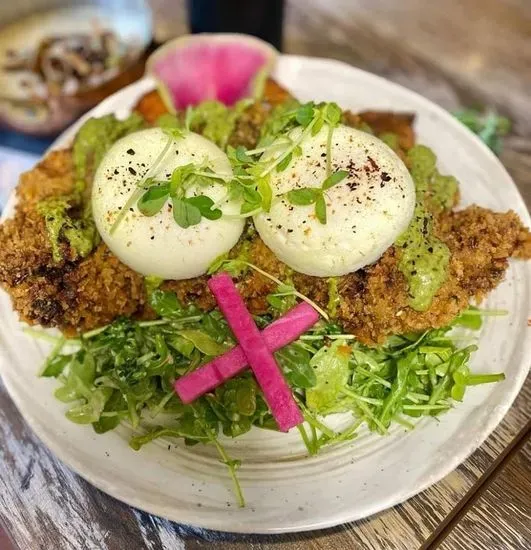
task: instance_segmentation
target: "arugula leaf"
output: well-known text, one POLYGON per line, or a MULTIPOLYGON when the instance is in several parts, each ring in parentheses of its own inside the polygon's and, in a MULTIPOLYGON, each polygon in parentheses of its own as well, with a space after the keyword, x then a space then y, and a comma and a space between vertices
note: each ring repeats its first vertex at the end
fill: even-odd
POLYGON ((233 341, 233 337, 226 321, 222 314, 217 309, 204 315, 201 321, 201 329, 205 332, 218 343, 222 344, 228 341, 233 341))
POLYGON ((182 355, 187 358, 191 358, 193 352, 195 348, 193 342, 179 335, 175 335, 168 339, 168 345, 177 351, 182 355))
POLYGON ((71 421, 78 424, 90 424, 98 421, 104 409, 106 402, 113 392, 112 388, 102 388, 93 390, 85 403, 72 408, 66 412, 66 417, 71 421))
POLYGON ((474 330, 479 330, 482 325, 482 318, 480 314, 480 310, 478 308, 470 307, 461 313, 452 323, 457 326, 462 326, 474 330))
POLYGON ((227 347, 219 343, 203 331, 195 329, 191 329, 187 330, 180 330, 177 334, 193 343, 195 347, 204 354, 211 357, 215 357, 222 354, 227 351, 227 347))
POLYGON ((52 350, 48 356, 40 373, 39 376, 46 377, 56 377, 61 374, 66 365, 71 361, 72 357, 59 355, 66 342, 65 337, 61 337, 56 341, 52 350))
POLYGON ((415 352, 410 352, 409 354, 399 359, 397 363, 397 372, 396 377, 392 384, 390 392, 384 401, 382 410, 380 414, 379 420, 386 428, 390 425, 391 420, 398 410, 402 400, 405 396, 408 390, 407 383, 410 369, 417 365, 418 357, 415 352))
POLYGON ((54 394, 57 399, 63 402, 71 402, 82 398, 89 399, 91 396, 91 387, 95 377, 96 371, 96 367, 94 358, 92 354, 82 350, 75 355, 69 366, 69 370, 63 386, 57 389, 54 394))
POLYGON ((296 290, 292 285, 284 284, 280 284, 274 293, 270 293, 265 297, 268 303, 281 314, 283 314, 296 305, 296 290))
POLYGON ((129 446, 134 450, 138 451, 146 444, 163 437, 182 438, 186 438, 198 441, 208 441, 209 437, 204 432, 200 426, 196 425, 194 419, 187 416, 178 420, 175 427, 167 428, 156 428, 141 436, 134 436, 129 442, 129 446))
POLYGON ((149 297, 149 302, 154 311, 161 317, 166 318, 177 317, 182 316, 183 308, 176 295, 174 292, 157 289, 152 291, 149 297))
POLYGON ((314 369, 310 364, 310 360, 311 356, 308 350, 303 347, 300 344, 294 343, 283 348, 275 353, 276 358, 283 371, 286 378, 291 385, 296 388, 302 388, 306 389, 314 387, 317 383, 317 377, 314 369))
POLYGON ((58 377, 62 373, 65 368, 71 361, 71 357, 66 355, 58 355, 54 357, 49 359, 48 359, 44 369, 40 375, 40 376, 45 377, 58 377))
POLYGON ((103 411, 107 416, 100 416, 99 419, 92 423, 93 428, 96 433, 102 434, 115 429, 128 414, 127 404, 120 390, 114 390, 110 398, 106 402, 103 411))
POLYGON ((257 386, 253 378, 246 377, 243 377, 230 380, 222 386, 216 389, 216 396, 218 400, 223 406, 226 417, 233 421, 239 420, 239 415, 250 417, 255 414, 257 406, 257 386))

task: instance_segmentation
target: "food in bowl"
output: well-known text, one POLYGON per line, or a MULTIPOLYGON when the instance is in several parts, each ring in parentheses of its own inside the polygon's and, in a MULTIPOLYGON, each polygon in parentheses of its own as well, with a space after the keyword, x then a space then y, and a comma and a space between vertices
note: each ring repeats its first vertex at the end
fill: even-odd
MULTIPOLYGON (((20 131, 33 134, 53 134, 62 129, 82 113, 101 101, 105 97, 141 76, 143 70, 142 55, 150 39, 150 16, 146 5, 140 0, 128 6, 115 6, 112 2, 107 5, 64 6, 40 13, 20 17, 3 25, 0 31, 0 123, 20 131)), ((16 10, 6 9, 7 14, 4 23, 17 14, 16 10)))

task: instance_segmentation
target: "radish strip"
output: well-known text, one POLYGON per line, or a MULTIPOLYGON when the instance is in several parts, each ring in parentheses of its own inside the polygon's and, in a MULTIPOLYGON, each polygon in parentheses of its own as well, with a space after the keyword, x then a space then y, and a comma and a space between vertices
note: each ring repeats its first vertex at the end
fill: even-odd
MULTIPOLYGON (((248 363, 247 358, 241 347, 237 346, 226 353, 218 357, 176 381, 174 386, 176 391, 183 403, 188 404, 244 370, 248 363)), ((261 333, 270 352, 274 352, 295 340, 318 321, 319 315, 311 306, 304 302, 297 305, 283 316, 264 329, 261 333)))
POLYGON ((285 380, 275 359, 269 350, 260 332, 230 276, 224 272, 211 278, 207 284, 214 295, 221 311, 225 317, 249 363, 280 430, 286 432, 291 428, 303 422, 303 417, 294 399, 290 388, 285 380))

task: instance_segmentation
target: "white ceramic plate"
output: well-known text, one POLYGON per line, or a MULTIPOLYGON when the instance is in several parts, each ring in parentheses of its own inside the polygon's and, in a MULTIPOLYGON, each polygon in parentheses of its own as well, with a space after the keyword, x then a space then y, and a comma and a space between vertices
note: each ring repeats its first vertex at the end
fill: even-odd
MULTIPOLYGON (((488 320, 481 332, 480 348, 473 358, 472 368, 488 372, 505 371, 506 382, 469 389, 465 402, 438 420, 424 419, 412 433, 397 429, 390 436, 380 437, 366 433, 353 442, 331 450, 315 458, 306 458, 297 432, 286 435, 257 430, 227 444, 231 453, 243 459, 240 477, 248 505, 243 509, 236 508, 228 475, 210 448, 197 446, 190 449, 160 441, 134 453, 127 445, 128 429, 124 427, 99 437, 89 428, 72 424, 63 416, 64 408, 52 395, 56 382, 35 377, 49 348, 23 334, 6 294, 0 295, 0 371, 9 392, 29 424, 58 457, 87 480, 109 494, 139 508, 176 521, 224 531, 263 533, 310 530, 359 519, 404 501, 447 475, 481 444, 501 420, 517 394, 528 372, 531 346, 527 324, 531 302, 531 264, 513 262, 504 283, 488 298, 488 307, 509 309, 509 316, 488 320)), ((498 160, 477 138, 442 109, 409 90, 339 62, 282 55, 275 75, 300 100, 334 100, 344 108, 410 111, 417 113, 418 140, 436 150, 442 171, 454 174, 460 181, 464 204, 474 202, 496 210, 514 209, 528 225, 529 216, 516 187, 498 160)), ((124 116, 141 95, 153 87, 151 81, 143 80, 107 99, 89 114, 94 117, 113 112, 124 116)), ((78 125, 59 138, 56 147, 68 145, 78 125)))

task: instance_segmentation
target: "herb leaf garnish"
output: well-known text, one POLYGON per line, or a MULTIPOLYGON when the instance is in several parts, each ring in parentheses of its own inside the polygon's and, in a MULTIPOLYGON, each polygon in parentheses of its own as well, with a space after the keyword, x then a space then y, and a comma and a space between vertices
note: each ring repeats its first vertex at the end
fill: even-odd
POLYGON ((149 188, 140 198, 137 204, 139 211, 145 216, 152 216, 156 214, 160 211, 167 200, 169 192, 169 184, 162 184, 160 185, 155 185, 149 188))
POLYGON ((174 221, 181 227, 185 229, 189 227, 200 223, 202 216, 200 209, 189 201, 189 199, 181 199, 173 197, 172 202, 173 207, 172 209, 174 221))
POLYGON ((210 220, 215 220, 219 219, 222 215, 222 211, 217 208, 213 208, 214 202, 210 197, 203 195, 192 197, 184 199, 187 203, 197 208, 201 212, 202 217, 206 218, 210 220))
POLYGON ((348 176, 348 172, 344 170, 340 170, 335 172, 325 179, 322 185, 322 190, 327 190, 333 187, 338 184, 344 179, 348 176))
POLYGON ((298 124, 306 128, 314 118, 315 113, 314 112, 314 107, 315 107, 313 102, 309 102, 304 104, 298 108, 295 114, 295 118, 298 124))
POLYGON ((169 181, 158 181, 152 178, 143 181, 141 185, 145 190, 137 203, 138 210, 145 216, 152 216, 158 213, 167 201, 171 199, 173 218, 180 227, 185 228, 199 224, 202 218, 217 220, 222 216, 222 211, 217 207, 212 199, 204 194, 190 197, 185 196, 186 191, 192 186, 200 187, 209 184, 214 181, 219 182, 226 177, 215 173, 207 166, 187 164, 175 169, 172 173, 169 181))
POLYGON ((340 170, 330 175, 323 183, 321 188, 312 188, 308 187, 294 190, 288 192, 287 195, 288 200, 291 204, 299 206, 305 206, 315 204, 315 215, 322 225, 327 223, 326 202, 324 192, 338 184, 348 176, 348 171, 340 170))
POLYGON ((321 193, 317 199, 315 203, 315 214, 320 223, 324 225, 327 223, 326 202, 324 197, 321 193))
POLYGON ((294 205, 301 206, 310 205, 315 203, 317 199, 321 194, 319 189, 313 188, 303 188, 294 190, 288 192, 287 196, 290 203, 294 205))

